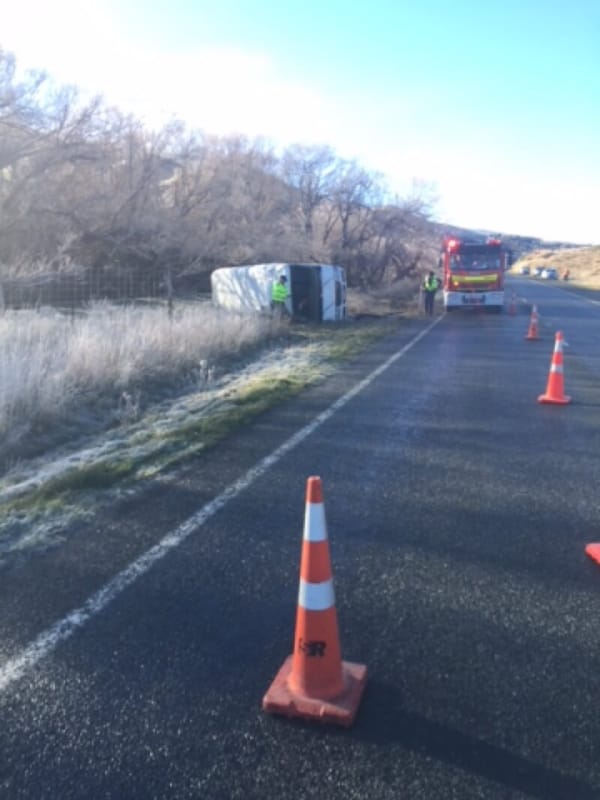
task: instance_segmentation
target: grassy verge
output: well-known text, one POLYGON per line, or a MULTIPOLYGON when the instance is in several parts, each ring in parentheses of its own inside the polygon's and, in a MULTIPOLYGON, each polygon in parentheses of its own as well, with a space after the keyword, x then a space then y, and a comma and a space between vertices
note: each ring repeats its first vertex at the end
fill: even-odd
POLYGON ((75 467, 68 465, 64 472, 39 482, 28 482, 21 491, 8 491, 0 502, 0 553, 22 548, 31 537, 28 531, 40 528, 49 531, 62 519, 62 524, 85 516, 95 504, 118 493, 135 491, 146 480, 174 469, 190 458, 206 452, 241 426, 249 423, 260 414, 322 380, 336 370, 340 364, 356 355, 398 326, 397 317, 384 316, 373 319, 333 326, 294 326, 280 340, 278 349, 302 352, 302 357, 289 367, 285 358, 234 383, 207 409, 198 414, 191 413, 170 427, 155 427, 141 419, 131 440, 132 448, 119 448, 111 454, 75 467))

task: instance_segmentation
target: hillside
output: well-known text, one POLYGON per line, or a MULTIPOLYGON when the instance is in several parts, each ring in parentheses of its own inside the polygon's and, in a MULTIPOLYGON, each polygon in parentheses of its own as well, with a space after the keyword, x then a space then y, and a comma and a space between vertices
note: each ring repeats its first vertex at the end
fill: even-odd
POLYGON ((432 223, 436 233, 437 237, 441 239, 443 235, 451 235, 460 238, 476 236, 493 236, 501 239, 506 248, 512 252, 514 262, 533 251, 541 250, 553 252, 569 249, 581 248, 579 243, 543 240, 538 238, 507 233, 496 230, 479 230, 438 223, 432 223))
POLYGON ((538 266, 547 267, 555 267, 561 276, 565 269, 570 271, 570 282, 592 288, 600 288, 600 245, 590 247, 578 247, 555 250, 544 248, 536 249, 523 255, 513 266, 513 271, 517 271, 522 267, 527 266, 532 269, 538 266))

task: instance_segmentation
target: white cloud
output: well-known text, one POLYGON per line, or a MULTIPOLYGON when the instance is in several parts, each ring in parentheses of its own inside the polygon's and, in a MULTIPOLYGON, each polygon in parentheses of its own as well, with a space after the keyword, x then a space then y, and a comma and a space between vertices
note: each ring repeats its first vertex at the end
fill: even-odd
POLYGON ((120 95, 120 102, 140 112, 148 121, 159 121, 175 114, 191 124, 208 132, 222 135, 232 132, 240 132, 250 136, 265 136, 278 142, 305 141, 320 141, 333 135, 333 128, 328 120, 323 99, 306 85, 279 80, 274 64, 263 54, 216 48, 194 54, 180 55, 164 53, 158 58, 153 54, 138 53, 135 66, 128 74, 126 86, 118 87, 116 80, 110 96, 120 95))
POLYGON ((186 53, 148 50, 127 40, 110 14, 95 4, 81 4, 73 0, 62 0, 49 4, 24 0, 10 12, 2 30, 2 47, 15 53, 19 67, 44 69, 60 83, 75 84, 89 92, 102 94, 108 102, 140 117, 150 125, 159 126, 176 116, 209 133, 220 135, 235 132, 251 136, 264 136, 279 143, 332 141, 335 135, 334 120, 324 99, 313 87, 279 77, 276 65, 263 53, 216 47, 186 53))
POLYGON ((596 217, 597 187, 593 174, 588 177, 574 172, 558 180, 545 162, 536 164, 533 160, 523 169, 507 156, 489 158, 484 150, 478 150, 472 142, 469 147, 430 143, 378 149, 376 155, 364 153, 365 161, 387 175, 390 186, 401 195, 409 192, 411 179, 419 179, 433 186, 439 199, 435 212, 438 220, 461 226, 506 233, 529 235, 541 238, 579 243, 600 243, 600 232, 596 217))
POLYGON ((16 54, 19 64, 27 68, 43 68, 54 74, 59 80, 74 83, 86 78, 89 65, 99 62, 104 64, 110 57, 110 45, 114 44, 119 49, 123 49, 125 42, 119 42, 119 33, 109 13, 97 3, 84 4, 73 0, 57 0, 51 3, 35 0, 23 0, 13 4, 3 15, 1 37, 2 47, 16 54))

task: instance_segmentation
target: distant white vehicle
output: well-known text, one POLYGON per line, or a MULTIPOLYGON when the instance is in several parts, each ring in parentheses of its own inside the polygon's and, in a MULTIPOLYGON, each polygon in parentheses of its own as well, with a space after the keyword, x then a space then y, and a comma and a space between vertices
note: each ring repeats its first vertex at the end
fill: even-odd
POLYGON ((556 268, 547 268, 542 271, 541 276, 542 279, 558 279, 558 274, 556 268))
POLYGON ((264 264, 223 267, 214 270, 211 276, 212 301, 215 306, 232 311, 252 313, 271 313, 271 288, 281 275, 285 275, 290 293, 286 306, 292 316, 316 322, 343 320, 346 316, 346 280, 344 268, 338 266, 325 264, 268 263, 264 264))

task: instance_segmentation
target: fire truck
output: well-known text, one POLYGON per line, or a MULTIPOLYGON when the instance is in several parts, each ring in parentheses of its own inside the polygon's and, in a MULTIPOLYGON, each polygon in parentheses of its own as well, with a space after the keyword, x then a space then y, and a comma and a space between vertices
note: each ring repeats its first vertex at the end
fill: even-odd
POLYGON ((477 240, 446 236, 443 241, 438 266, 442 274, 444 307, 447 312, 457 308, 483 307, 500 313, 504 305, 504 274, 508 266, 507 252, 499 239, 492 238, 477 240))

